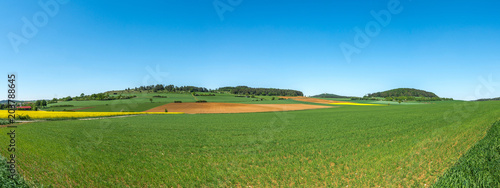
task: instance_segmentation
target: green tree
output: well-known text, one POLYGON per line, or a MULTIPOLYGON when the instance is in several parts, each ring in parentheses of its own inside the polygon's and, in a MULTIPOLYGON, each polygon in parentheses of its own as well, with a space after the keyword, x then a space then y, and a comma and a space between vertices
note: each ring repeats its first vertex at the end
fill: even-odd
POLYGON ((153 99, 151 98, 149 99, 152 104, 153 100, 153 99))

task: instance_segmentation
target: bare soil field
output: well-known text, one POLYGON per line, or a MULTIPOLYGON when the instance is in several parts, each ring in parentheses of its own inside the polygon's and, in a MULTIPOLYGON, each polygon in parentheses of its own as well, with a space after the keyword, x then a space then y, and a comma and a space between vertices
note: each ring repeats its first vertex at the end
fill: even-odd
POLYGON ((324 104, 335 103, 349 103, 351 102, 341 101, 337 101, 321 99, 305 97, 296 97, 284 96, 280 96, 280 98, 291 99, 299 101, 309 102, 316 103, 324 104))
POLYGON ((251 104, 229 103, 170 103, 165 105, 164 105, 150 109, 144 112, 164 112, 165 108, 169 111, 176 112, 183 112, 189 114, 217 113, 239 113, 260 112, 283 111, 301 110, 312 109, 327 108, 331 108, 334 106, 325 106, 302 104, 251 104))

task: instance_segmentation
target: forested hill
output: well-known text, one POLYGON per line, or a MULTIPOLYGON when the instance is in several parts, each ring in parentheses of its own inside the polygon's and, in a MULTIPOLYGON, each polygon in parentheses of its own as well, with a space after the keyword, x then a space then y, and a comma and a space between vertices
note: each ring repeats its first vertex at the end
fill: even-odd
POLYGON ((410 88, 397 88, 399 89, 394 89, 386 91, 369 94, 366 96, 371 97, 399 97, 403 96, 422 97, 438 97, 437 95, 431 92, 410 88))
POLYGON ((475 101, 489 101, 500 100, 500 97, 496 97, 498 98, 491 98, 479 99, 475 101))
POLYGON ((226 92, 230 92, 231 94, 246 95, 258 95, 277 96, 303 96, 303 93, 300 91, 288 89, 265 88, 253 88, 246 86, 238 86, 236 87, 224 87, 216 89, 216 91, 226 92))
MULTIPOLYGON (((252 88, 247 86, 227 87, 222 87, 214 90, 203 87, 189 86, 179 86, 158 84, 156 85, 143 86, 132 88, 128 88, 123 91, 129 92, 140 91, 140 92, 144 91, 151 92, 227 92, 232 94, 243 95, 257 95, 278 96, 303 96, 303 93, 300 91, 288 89, 264 88, 252 88)), ((110 91, 106 93, 118 93, 122 91, 110 91)))
POLYGON ((318 98, 351 98, 347 96, 335 95, 337 94, 322 93, 324 94, 315 95, 311 97, 318 98))

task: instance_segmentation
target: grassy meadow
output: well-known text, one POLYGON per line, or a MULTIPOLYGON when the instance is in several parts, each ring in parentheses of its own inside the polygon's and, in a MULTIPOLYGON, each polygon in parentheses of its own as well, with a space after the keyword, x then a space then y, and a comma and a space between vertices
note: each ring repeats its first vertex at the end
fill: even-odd
MULTIPOLYGON (((456 168, 456 162, 477 142, 483 139, 493 123, 500 120, 500 101, 481 102, 451 102, 420 105, 362 106, 344 106, 335 108, 299 111, 231 114, 213 114, 153 115, 94 120, 50 121, 24 124, 16 129, 19 155, 18 164, 22 174, 29 180, 58 187, 107 187, 111 186, 166 187, 232 187, 245 186, 268 187, 272 186, 343 187, 373 187, 377 186, 392 187, 431 186, 451 167, 456 168)), ((7 140, 6 132, 10 129, 0 128, 1 138, 7 140)), ((6 150, 0 150, 3 156, 7 155, 6 150)))

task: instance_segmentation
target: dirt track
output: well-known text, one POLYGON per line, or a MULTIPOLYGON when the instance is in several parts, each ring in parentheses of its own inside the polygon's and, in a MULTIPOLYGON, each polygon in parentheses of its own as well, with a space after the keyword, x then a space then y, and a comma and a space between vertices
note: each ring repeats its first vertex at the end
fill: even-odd
POLYGON ((188 114, 218 113, 237 113, 260 112, 283 111, 300 110, 312 109, 327 108, 331 108, 334 106, 325 106, 302 104, 252 104, 230 103, 171 103, 164 105, 150 109, 144 112, 164 112, 165 108, 172 112, 184 112, 188 114))

